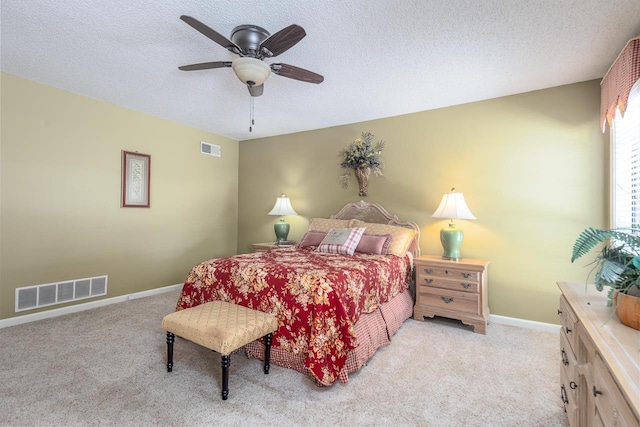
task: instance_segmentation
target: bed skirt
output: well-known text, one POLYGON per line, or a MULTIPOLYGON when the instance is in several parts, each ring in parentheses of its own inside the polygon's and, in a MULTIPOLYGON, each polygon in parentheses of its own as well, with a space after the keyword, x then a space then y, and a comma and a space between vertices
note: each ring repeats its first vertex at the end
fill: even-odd
MULTIPOLYGON (((358 347, 350 351, 347 357, 346 365, 339 374, 339 380, 343 383, 348 383, 348 374, 360 369, 366 362, 379 348, 389 344, 392 337, 397 331, 405 320, 412 316, 413 310, 413 299, 408 289, 400 293, 371 313, 363 314, 355 325, 355 330, 358 347)), ((314 379, 305 365, 304 355, 292 353, 286 350, 272 347, 270 360, 272 364, 296 370, 314 379)), ((264 344, 260 341, 255 341, 245 346, 245 354, 250 358, 264 359, 264 344)), ((317 386, 324 386, 317 381, 316 381, 317 386)))

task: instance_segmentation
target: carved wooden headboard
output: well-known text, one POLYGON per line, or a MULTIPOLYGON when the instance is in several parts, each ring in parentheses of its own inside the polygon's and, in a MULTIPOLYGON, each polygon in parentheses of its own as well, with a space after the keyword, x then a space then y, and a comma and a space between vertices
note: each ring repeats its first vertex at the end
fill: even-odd
POLYGON ((391 214, 379 204, 374 202, 361 201, 348 203, 340 211, 329 217, 333 219, 357 219, 365 222, 385 224, 399 226, 412 229, 417 232, 416 238, 409 248, 414 257, 420 256, 420 229, 416 222, 410 221, 402 221, 395 215, 391 214))

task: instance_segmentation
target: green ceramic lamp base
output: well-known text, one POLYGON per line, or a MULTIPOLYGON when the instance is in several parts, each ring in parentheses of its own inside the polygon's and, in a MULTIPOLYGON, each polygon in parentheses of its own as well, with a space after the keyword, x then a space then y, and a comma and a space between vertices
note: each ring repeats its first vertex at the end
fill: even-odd
POLYGON ((287 240, 287 237, 290 229, 290 225, 284 221, 283 217, 282 219, 281 217, 280 221, 274 224, 274 229, 276 236, 277 242, 284 241, 282 240, 287 240))
POLYGON ((448 226, 448 227, 441 230, 440 234, 440 238, 444 251, 443 255, 443 259, 457 260, 461 258, 460 253, 460 249, 463 239, 464 235, 463 231, 455 228, 455 225, 452 221, 448 226))

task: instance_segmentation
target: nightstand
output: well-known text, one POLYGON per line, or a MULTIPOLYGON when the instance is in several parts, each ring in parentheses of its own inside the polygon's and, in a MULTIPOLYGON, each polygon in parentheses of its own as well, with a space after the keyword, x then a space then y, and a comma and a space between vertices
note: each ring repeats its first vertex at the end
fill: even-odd
POLYGON ((276 242, 257 243, 252 244, 255 253, 256 252, 267 251, 275 249, 279 249, 291 247, 295 246, 296 242, 294 241, 286 241, 289 243, 278 245, 276 242))
POLYGON ((415 258, 416 278, 416 303, 414 309, 414 319, 422 321, 426 317, 440 316, 459 320, 463 323, 474 327, 474 332, 485 334, 489 316, 487 280, 487 267, 491 261, 461 258, 457 261, 446 260, 441 257, 428 255, 415 258))
POLYGON ((276 249, 280 247, 274 242, 269 242, 265 243, 256 243, 252 244, 254 252, 257 252, 268 251, 272 249, 276 249))

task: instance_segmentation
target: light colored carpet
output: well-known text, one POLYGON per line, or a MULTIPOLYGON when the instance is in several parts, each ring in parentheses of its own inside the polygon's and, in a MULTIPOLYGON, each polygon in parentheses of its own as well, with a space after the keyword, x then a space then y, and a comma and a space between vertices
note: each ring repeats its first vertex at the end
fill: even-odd
POLYGON ((176 338, 173 373, 167 373, 165 333, 160 328, 162 317, 173 310, 179 294, 171 292, 47 320, 0 329, 2 367, 0 371, 0 425, 144 426, 159 425, 184 426, 214 425, 273 426, 303 425, 390 426, 567 426, 566 417, 560 404, 558 334, 490 324, 486 336, 475 334, 457 322, 439 319, 422 322, 407 320, 388 346, 378 351, 363 369, 350 375, 350 382, 320 389, 308 378, 298 372, 273 365, 269 375, 263 375, 260 361, 246 358, 242 352, 231 357, 229 401, 220 400, 220 355, 191 343, 176 338))

